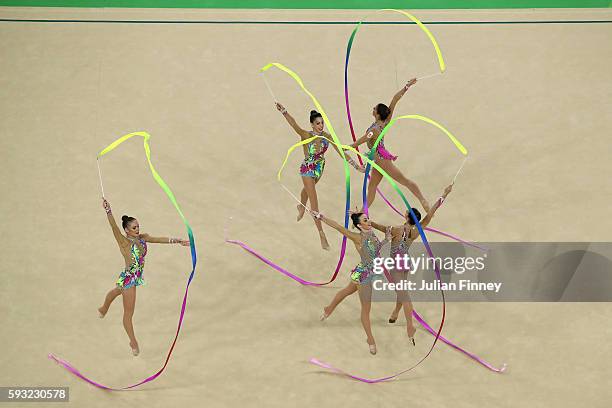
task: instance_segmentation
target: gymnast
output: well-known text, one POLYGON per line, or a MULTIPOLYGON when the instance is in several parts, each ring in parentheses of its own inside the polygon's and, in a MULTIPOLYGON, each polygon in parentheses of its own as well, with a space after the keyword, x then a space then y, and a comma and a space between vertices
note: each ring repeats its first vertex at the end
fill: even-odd
POLYGON ((136 299, 136 287, 144 285, 143 274, 144 262, 147 251, 147 242, 152 243, 179 244, 183 246, 190 246, 190 241, 176 238, 153 237, 148 234, 141 234, 139 230, 139 223, 135 218, 124 215, 122 219, 122 226, 126 235, 122 234, 113 216, 109 203, 103 197, 103 207, 107 213, 107 217, 113 233, 125 262, 125 268, 121 273, 116 283, 116 287, 108 292, 102 306, 98 308, 99 317, 104 318, 111 304, 117 296, 122 295, 124 311, 123 316, 123 324, 130 341, 133 356, 139 355, 139 346, 135 336, 132 321, 136 299))
MULTIPOLYGON (((276 107, 283 115, 289 124, 301 138, 301 140, 306 140, 314 136, 322 136, 314 140, 303 146, 305 158, 301 165, 299 170, 304 186, 301 191, 300 198, 301 205, 297 205, 298 214, 297 221, 301 220, 305 211, 305 206, 310 200, 310 207, 315 213, 319 211, 317 194, 315 185, 317 184, 323 174, 325 163, 325 159, 324 155, 331 143, 335 150, 340 154, 340 151, 334 143, 330 134, 324 131, 324 121, 321 114, 313 109, 310 113, 310 122, 312 130, 308 131, 300 127, 295 120, 280 103, 276 102, 276 107)), ((324 250, 329 250, 329 245, 322 227, 321 221, 315 218, 314 221, 319 234, 321 245, 324 250)), ((364 168, 355 162, 349 155, 345 153, 348 162, 359 171, 364 172, 364 168)))
MULTIPOLYGON (((351 274, 351 280, 347 288, 351 287, 352 293, 358 290, 361 304, 361 322, 367 336, 367 341, 370 353, 374 355, 377 352, 375 340, 371 329, 370 316, 371 302, 372 280, 374 276, 373 267, 373 262, 374 258, 378 257, 381 249, 384 244, 390 240, 391 228, 387 229, 385 239, 381 243, 373 231, 372 226, 367 214, 359 212, 350 214, 353 224, 359 231, 358 233, 350 231, 334 221, 327 218, 320 213, 313 212, 313 216, 338 231, 353 242, 361 258, 361 262, 354 268, 351 274)), ((322 320, 330 314, 323 313, 322 320)))
MULTIPOLYGON (((367 152, 368 157, 379 135, 391 120, 395 108, 397 104, 410 87, 416 83, 417 79, 411 79, 404 87, 393 96, 389 106, 380 103, 373 107, 372 114, 375 119, 374 123, 367 129, 365 134, 351 145, 354 149, 366 142, 370 151, 367 152)), ((408 188, 417 198, 427 213, 430 208, 429 204, 422 194, 417 184, 403 175, 403 173, 392 163, 398 158, 386 149, 383 137, 380 141, 373 155, 375 163, 378 165, 396 181, 408 188)), ((367 195, 367 204, 369 208, 374 201, 377 187, 382 179, 382 174, 375 169, 371 169, 367 195)))

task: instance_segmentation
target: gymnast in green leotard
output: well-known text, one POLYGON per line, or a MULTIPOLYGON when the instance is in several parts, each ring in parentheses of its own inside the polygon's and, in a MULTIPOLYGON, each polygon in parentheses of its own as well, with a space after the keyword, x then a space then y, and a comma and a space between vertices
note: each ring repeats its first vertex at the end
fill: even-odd
POLYGON ((108 292, 102 306, 98 308, 99 317, 104 318, 111 304, 117 296, 122 295, 124 308, 123 319, 123 324, 130 341, 130 346, 135 357, 139 354, 139 346, 135 336, 132 321, 135 307, 136 295, 136 287, 146 284, 143 279, 144 259, 147 252, 147 243, 179 244, 183 246, 190 246, 189 240, 161 237, 153 237, 148 234, 141 234, 139 230, 139 223, 135 218, 124 215, 122 219, 122 226, 126 235, 122 234, 113 216, 110 205, 104 198, 103 205, 114 236, 125 262, 125 268, 121 273, 116 283, 116 287, 108 292))
MULTIPOLYGON (((315 212, 319 211, 317 194, 315 186, 322 176, 325 164, 325 159, 324 155, 330 144, 336 151, 340 155, 339 149, 333 142, 331 135, 324 131, 324 121, 321 114, 313 109, 310 113, 310 123, 313 131, 308 131, 300 127, 295 120, 280 103, 276 102, 276 106, 296 133, 300 136, 301 140, 306 140, 314 136, 320 136, 304 146, 304 160, 301 165, 299 171, 304 186, 300 195, 300 202, 297 206, 298 213, 297 220, 300 221, 304 214, 307 202, 310 201, 310 209, 315 212)), ((324 232, 320 220, 316 219, 314 221, 319 233, 322 248, 328 250, 329 246, 324 232)), ((360 172, 365 172, 364 167, 357 164, 345 151, 345 156, 348 162, 360 172)))

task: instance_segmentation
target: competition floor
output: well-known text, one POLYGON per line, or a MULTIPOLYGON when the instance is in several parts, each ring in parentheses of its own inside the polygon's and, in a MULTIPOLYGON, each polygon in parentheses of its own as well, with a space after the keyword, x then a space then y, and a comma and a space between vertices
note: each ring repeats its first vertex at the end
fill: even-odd
MULTIPOLYGON (((322 252, 311 219, 295 223, 295 203, 274 179, 287 148, 298 139, 274 107, 257 69, 274 60, 296 70, 327 111, 342 141, 350 141, 343 103, 344 54, 351 24, 158 24, 116 23, 111 20, 357 21, 365 11, 261 11, 0 9, 2 19, 108 20, 104 22, 0 22, 0 135, 3 239, 0 278, 0 367, 0 385, 70 386, 70 406, 99 407, 289 406, 538 407, 608 407, 612 390, 603 384, 610 375, 612 306, 598 303, 449 303, 443 335, 494 364, 509 363, 504 375, 492 373, 443 344, 416 370, 389 384, 367 385, 322 370, 306 362, 313 356, 364 377, 389 375, 415 363, 428 349, 433 337, 419 328, 416 348, 408 345, 403 317, 391 328, 387 322, 391 304, 373 304, 372 320, 379 353, 371 357, 360 325, 358 297, 348 298, 327 322, 317 320, 322 308, 345 282, 358 257, 350 246, 339 280, 323 289, 301 287, 222 239, 227 225, 229 238, 242 240, 281 265, 307 279, 325 281, 338 260, 340 236, 326 228, 332 251, 322 252), (135 324, 142 355, 132 358, 121 322, 122 307, 119 299, 103 321, 95 312, 123 266, 101 205, 95 154, 122 134, 140 130, 150 132, 153 164, 173 190, 196 234, 199 263, 190 293, 183 331, 165 374, 133 392, 111 393, 92 388, 47 359, 47 352, 57 353, 95 380, 111 386, 125 386, 149 376, 161 366, 174 332, 190 261, 187 247, 151 245, 145 270, 146 287, 138 289, 135 324)), ((431 226, 477 241, 609 241, 612 224, 607 214, 612 198, 610 151, 612 83, 611 23, 470 24, 466 22, 612 20, 611 10, 420 11, 415 14, 424 21, 464 22, 431 26, 449 67, 444 75, 421 81, 401 100, 396 113, 427 115, 451 129, 471 153, 452 193, 431 226)), ((352 114, 359 133, 369 125, 372 105, 388 101, 403 80, 436 72, 433 48, 415 26, 369 26, 362 28, 353 47, 350 70, 352 114)), ((148 172, 140 140, 132 140, 102 160, 106 195, 117 217, 125 213, 137 217, 142 231, 155 235, 187 236, 179 218, 148 172)), ((400 156, 396 163, 434 201, 462 161, 446 138, 423 124, 402 122, 386 138, 387 149, 400 156)), ((343 218, 344 180, 339 158, 331 151, 318 189, 321 211, 339 221, 343 218)), ((273 71, 268 77, 277 97, 304 127, 312 104, 288 77, 273 71)), ((296 194, 302 185, 296 172, 301 154, 292 155, 283 180, 296 194)), ((414 305, 433 326, 440 322, 439 303, 414 305)), ((374 220, 399 222, 379 198, 370 210, 374 220)), ((360 177, 353 171, 353 205, 358 204, 360 177)), ((380 14, 376 21, 402 21, 398 16, 380 14)), ((399 205, 388 185, 382 189, 399 205)))

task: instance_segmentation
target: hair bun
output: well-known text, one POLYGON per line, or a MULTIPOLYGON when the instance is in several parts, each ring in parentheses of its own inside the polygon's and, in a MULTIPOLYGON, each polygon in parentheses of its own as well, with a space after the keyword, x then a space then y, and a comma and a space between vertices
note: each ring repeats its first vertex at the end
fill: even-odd
POLYGON ((350 217, 353 223, 352 226, 353 227, 358 229, 361 230, 361 229, 359 226, 360 218, 363 213, 361 212, 357 212, 359 213, 352 213, 350 217))
POLYGON ((315 110, 311 110, 310 114, 311 116, 316 115, 317 115, 320 113, 315 110))
POLYGON ((122 216, 122 220, 123 222, 127 221, 130 217, 126 215, 124 215, 122 216))

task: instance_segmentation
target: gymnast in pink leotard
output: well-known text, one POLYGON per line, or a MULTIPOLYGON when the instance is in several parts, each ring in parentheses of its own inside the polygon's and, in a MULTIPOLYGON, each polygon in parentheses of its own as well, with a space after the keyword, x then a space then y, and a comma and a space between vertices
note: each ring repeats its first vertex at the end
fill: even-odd
MULTIPOLYGON (((394 95, 389 106, 382 103, 377 104, 373 109, 372 114, 376 121, 368 128, 365 134, 350 146, 355 148, 366 142, 370 150, 367 154, 372 153, 372 149, 378 137, 383 130, 390 122, 396 105, 409 88, 416 83, 416 79, 412 79, 399 91, 394 95)), ((385 146, 383 136, 372 156, 376 163, 396 181, 408 188, 416 197, 427 212, 430 208, 429 204, 421 192, 417 184, 403 175, 401 171, 392 163, 398 158, 388 151, 385 146)), ((378 185, 382 179, 382 175, 376 169, 372 168, 370 174, 370 178, 368 186, 367 197, 368 208, 372 205, 376 195, 376 190, 378 185)))

